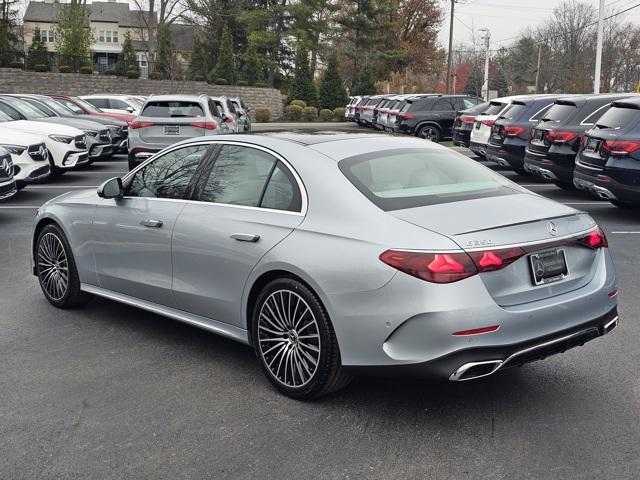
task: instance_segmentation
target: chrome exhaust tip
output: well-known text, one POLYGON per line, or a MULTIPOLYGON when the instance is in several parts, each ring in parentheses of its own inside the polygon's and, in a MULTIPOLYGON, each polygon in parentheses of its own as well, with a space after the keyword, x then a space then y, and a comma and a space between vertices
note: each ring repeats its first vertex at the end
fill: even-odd
POLYGON ((619 322, 619 318, 617 315, 616 317, 606 324, 604 325, 603 330, 603 334, 606 334, 610 332, 618 326, 619 322))
POLYGON ((458 368, 449 378, 450 381, 462 381, 471 380, 491 375, 497 371, 501 367, 504 362, 501 360, 489 360, 491 361, 471 362, 467 363, 458 368))

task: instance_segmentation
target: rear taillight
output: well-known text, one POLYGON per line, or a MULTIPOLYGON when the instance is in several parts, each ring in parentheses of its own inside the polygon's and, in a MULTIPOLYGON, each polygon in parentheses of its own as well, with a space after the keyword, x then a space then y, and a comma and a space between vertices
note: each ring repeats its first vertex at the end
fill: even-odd
POLYGON ((640 142, 633 141, 613 140, 607 140, 602 144, 601 149, 604 152, 615 155, 623 155, 632 153, 640 149, 640 142))
POLYGON ((598 227, 583 237, 577 239, 577 242, 582 245, 592 249, 604 248, 608 247, 608 242, 606 237, 603 231, 598 227))
POLYGON ((551 130, 553 131, 548 131, 546 135, 546 139, 551 143, 557 143, 557 144, 570 142, 576 139, 578 136, 576 133, 567 131, 555 131, 551 130))
POLYGON ((507 266, 526 254, 522 248, 516 247, 514 248, 500 249, 477 252, 471 252, 470 255, 480 272, 498 270, 507 266))
POLYGON ((190 125, 197 128, 202 128, 208 130, 214 130, 218 127, 217 122, 213 121, 194 121, 196 122, 191 122, 190 125))
POLYGON ((136 129, 148 127, 154 125, 153 122, 147 121, 142 121, 134 120, 129 123, 129 128, 132 129, 136 129))
POLYGON ((410 113, 401 113, 397 115, 401 118, 401 119, 406 120, 414 119, 415 117, 416 116, 410 113))
POLYGON ((466 115, 462 115, 461 117, 460 115, 460 121, 463 123, 474 123, 475 121, 475 116, 466 115))
POLYGON ((487 119, 483 120, 481 120, 480 123, 486 126, 491 127, 495 124, 495 120, 487 119))
POLYGON ((512 126, 505 126, 503 131, 505 136, 511 137, 515 137, 519 136, 524 133, 526 129, 524 127, 512 126))

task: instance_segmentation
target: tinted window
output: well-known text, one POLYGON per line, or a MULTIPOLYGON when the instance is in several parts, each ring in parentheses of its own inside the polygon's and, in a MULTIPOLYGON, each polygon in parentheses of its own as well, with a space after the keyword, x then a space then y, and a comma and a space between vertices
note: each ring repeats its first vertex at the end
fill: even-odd
POLYGON ((129 106, 127 103, 121 100, 117 99, 109 99, 109 104, 111 109, 126 110, 129 106))
POLYGON ((167 198, 180 199, 184 198, 189 184, 201 161, 204 157, 209 147, 205 145, 197 145, 171 151, 156 159, 139 170, 134 175, 127 190, 127 196, 154 198, 167 198))
POLYGON ((9 117, 13 120, 19 120, 23 119, 23 116, 16 110, 3 102, 0 102, 0 111, 7 115, 9 117))
POLYGON ((477 115, 482 113, 483 112, 489 107, 489 103, 485 102, 477 105, 464 111, 463 113, 471 115, 477 115))
POLYGON ((595 123, 599 118, 611 108, 611 104, 607 104, 598 108, 587 116, 581 123, 582 124, 591 125, 595 123))
POLYGON ((182 101, 152 101, 147 103, 142 112, 141 116, 148 117, 169 117, 173 118, 180 117, 201 117, 205 115, 201 106, 198 102, 182 101))
POLYGON ((633 108, 622 108, 613 106, 596 121, 596 127, 603 129, 617 129, 629 126, 636 123, 640 117, 640 110, 633 108))
POLYGON ((502 176, 493 172, 462 156, 451 152, 437 152, 421 149, 402 149, 358 156, 339 161, 339 167, 345 176, 373 203, 384 210, 393 210, 514 193, 517 187, 502 176))
POLYGON ((527 105, 512 103, 514 104, 509 105, 505 111, 501 114, 501 118, 516 120, 527 110, 527 105))
POLYGON ((565 104, 556 104, 558 103, 552 105, 542 118, 543 121, 549 121, 560 122, 568 119, 575 112, 577 107, 573 105, 565 104))
POLYGON ((8 102, 14 109, 18 111, 24 116, 28 119, 41 118, 48 118, 48 115, 45 114, 40 110, 34 107, 25 101, 16 99, 12 99, 12 100, 8 102))
POLYGON ((294 177, 288 169, 280 162, 278 162, 270 178, 263 196, 260 206, 265 208, 282 210, 299 212, 301 209, 301 195, 294 177))
POLYGON ((202 192, 199 197, 200 200, 209 202, 248 206, 258 206, 266 183, 277 160, 272 155, 257 149, 240 146, 225 145, 220 152, 203 187, 202 192))
MULTIPOLYGON (((405 112, 411 108, 413 104, 412 102, 408 102, 404 103, 399 110, 401 113, 405 112)), ((397 106, 393 109, 397 109, 399 107, 397 106)))
POLYGON ((547 106, 535 113, 533 117, 532 116, 531 121, 538 121, 542 118, 544 118, 546 114, 553 105, 553 104, 547 106))
POLYGON ((58 99, 57 101, 61 103, 71 110, 72 111, 77 114, 83 114, 84 112, 81 108, 72 102, 62 99, 58 99))
POLYGON ((487 109, 482 112, 482 115, 497 115, 502 111, 506 104, 507 103, 496 103, 492 102, 488 107, 487 109))
POLYGON ((450 99, 440 99, 433 105, 433 110, 440 111, 442 111, 453 110, 454 108, 452 104, 450 99))
POLYGON ((467 109, 472 107, 478 104, 478 100, 477 99, 467 98, 463 98, 461 99, 462 103, 462 107, 463 109, 467 109))
POLYGON ((46 116, 49 117, 53 117, 58 116, 52 110, 38 101, 31 99, 23 99, 23 101, 27 103, 33 108, 42 113, 46 116))
POLYGON ((87 101, 88 102, 96 107, 101 108, 110 108, 109 103, 107 99, 97 98, 89 98, 91 99, 86 99, 87 101))

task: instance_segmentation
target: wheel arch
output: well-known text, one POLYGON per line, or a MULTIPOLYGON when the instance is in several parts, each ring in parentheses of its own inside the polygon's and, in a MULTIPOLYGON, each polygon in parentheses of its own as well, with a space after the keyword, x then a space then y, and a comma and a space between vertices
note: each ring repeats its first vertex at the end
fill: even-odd
POLYGON ((36 223, 34 227, 33 232, 31 244, 31 252, 30 256, 33 275, 36 275, 35 262, 35 256, 37 240, 39 236, 41 231, 48 225, 54 224, 58 227, 66 234, 65 230, 57 220, 51 217, 41 217, 36 223))
POLYGON ((442 134, 442 129, 438 122, 433 120, 424 120, 417 124, 415 128, 415 132, 416 136, 417 136, 420 129, 426 126, 431 126, 436 127, 441 134, 442 134))

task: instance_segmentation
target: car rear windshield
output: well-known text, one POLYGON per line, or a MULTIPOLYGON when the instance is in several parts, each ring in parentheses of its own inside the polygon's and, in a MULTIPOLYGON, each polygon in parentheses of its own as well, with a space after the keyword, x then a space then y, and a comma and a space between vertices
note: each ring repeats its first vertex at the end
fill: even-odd
POLYGON ((575 112, 577 107, 571 104, 560 104, 556 103, 548 110, 542 119, 542 121, 546 121, 561 122, 566 120, 575 112))
POLYGON ((487 109, 485 109, 482 113, 482 115, 496 115, 500 113, 503 109, 506 104, 504 103, 492 102, 487 109))
POLYGON ((519 192, 518 187, 502 176, 455 152, 419 148, 391 150, 350 157, 339 162, 339 167, 342 172, 361 193, 382 210, 388 211, 495 196, 512 194, 519 192))
POLYGON ((506 110, 501 114, 501 118, 512 120, 516 120, 520 118, 524 113, 527 109, 526 105, 518 103, 513 103, 508 106, 506 110))
POLYGON ((640 110, 635 108, 629 108, 614 106, 608 110, 598 119, 597 119, 595 124, 596 128, 605 129, 619 129, 624 127, 631 126, 637 122, 640 117, 640 110))
POLYGON ((201 117, 205 115, 201 106, 198 102, 186 101, 149 101, 143 109, 141 116, 146 117, 169 117, 173 118, 180 117, 201 117))

